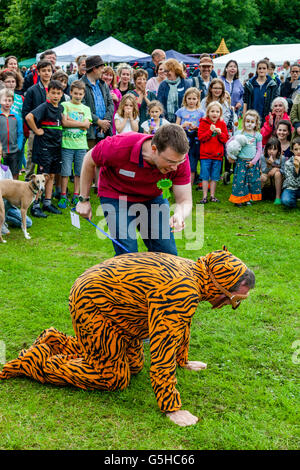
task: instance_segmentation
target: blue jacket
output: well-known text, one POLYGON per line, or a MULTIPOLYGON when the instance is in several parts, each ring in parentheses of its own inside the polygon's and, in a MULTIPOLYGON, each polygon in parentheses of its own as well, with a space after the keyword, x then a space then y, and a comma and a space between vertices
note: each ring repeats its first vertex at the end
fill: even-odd
POLYGON ((0 111, 0 140, 5 154, 11 154, 16 152, 22 149, 23 143, 23 125, 22 121, 19 116, 12 112, 7 116, 0 111))
POLYGON ((268 75, 265 83, 261 88, 256 81, 258 75, 256 75, 249 80, 248 80, 244 86, 244 94, 243 99, 247 106, 247 110, 251 109, 255 109, 259 114, 261 119, 261 123, 264 124, 265 118, 269 113, 271 109, 271 104, 274 99, 279 95, 279 90, 277 85, 275 81, 268 75))
MULTIPOLYGON (((157 99, 163 104, 165 112, 165 118, 171 123, 175 123, 176 119, 176 117, 175 113, 173 114, 167 113, 167 106, 168 96, 170 88, 168 83, 166 82, 168 81, 163 81, 159 86, 158 90, 157 99)), ((184 94, 187 89, 191 87, 191 82, 187 79, 181 78, 181 80, 177 88, 178 90, 178 107, 179 108, 175 109, 175 112, 180 108, 182 107, 182 102, 184 94)))

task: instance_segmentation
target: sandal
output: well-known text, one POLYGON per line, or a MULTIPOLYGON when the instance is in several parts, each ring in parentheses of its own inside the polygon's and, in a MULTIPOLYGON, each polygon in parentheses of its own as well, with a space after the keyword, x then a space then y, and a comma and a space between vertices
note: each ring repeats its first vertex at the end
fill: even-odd
POLYGON ((204 204, 208 203, 208 199, 207 198, 203 198, 200 202, 200 204, 204 204))
POLYGON ((213 202, 218 203, 221 201, 219 200, 218 199, 214 197, 210 197, 210 201, 213 202))

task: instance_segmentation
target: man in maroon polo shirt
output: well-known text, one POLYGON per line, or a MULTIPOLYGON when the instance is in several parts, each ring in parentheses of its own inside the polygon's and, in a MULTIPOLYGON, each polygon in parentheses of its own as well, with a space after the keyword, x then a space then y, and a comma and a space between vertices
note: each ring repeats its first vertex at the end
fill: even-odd
MULTIPOLYGON (((154 136, 137 133, 128 133, 106 138, 87 153, 84 159, 81 175, 80 192, 80 201, 75 208, 81 216, 91 219, 92 213, 89 198, 90 190, 94 175, 95 168, 100 167, 98 194, 111 236, 121 243, 130 252, 137 252, 136 227, 138 228, 149 251, 163 252, 177 254, 173 232, 180 231, 184 228, 184 220, 189 214, 192 208, 192 199, 190 177, 190 167, 187 153, 189 148, 188 140, 184 131, 181 127, 175 124, 169 124, 159 128, 154 136), (171 180, 176 206, 171 218, 167 199, 163 198, 160 187, 164 185, 166 179, 171 180)), ((114 248, 117 255, 127 252, 115 243, 114 248)))

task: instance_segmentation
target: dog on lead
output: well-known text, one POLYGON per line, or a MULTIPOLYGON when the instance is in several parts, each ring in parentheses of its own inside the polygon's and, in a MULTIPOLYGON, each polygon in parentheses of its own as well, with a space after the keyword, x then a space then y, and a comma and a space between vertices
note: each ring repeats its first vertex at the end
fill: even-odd
POLYGON ((45 185, 49 177, 49 174, 41 174, 37 175, 32 175, 30 182, 25 182, 17 180, 6 179, 0 180, 0 243, 6 243, 1 234, 2 226, 5 220, 5 210, 3 198, 7 199, 11 205, 20 207, 22 220, 22 229, 26 240, 31 238, 27 231, 26 220, 27 211, 37 195, 41 195, 45 189, 45 185))

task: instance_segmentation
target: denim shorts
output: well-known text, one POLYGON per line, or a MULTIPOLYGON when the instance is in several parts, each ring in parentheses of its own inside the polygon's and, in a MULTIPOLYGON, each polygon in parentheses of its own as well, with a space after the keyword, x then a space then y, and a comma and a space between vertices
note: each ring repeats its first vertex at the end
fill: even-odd
POLYGON ((220 179, 221 170, 222 166, 222 160, 208 159, 200 159, 201 170, 200 173, 200 178, 205 181, 209 181, 210 180, 215 181, 219 181, 220 179))
POLYGON ((191 172, 195 173, 197 171, 197 167, 199 159, 200 150, 200 146, 198 138, 194 136, 190 137, 187 135, 188 139, 190 148, 188 154, 190 163, 191 171, 191 172))
POLYGON ((68 149, 62 148, 62 157, 61 176, 70 176, 72 173, 72 165, 74 161, 74 175, 76 176, 80 176, 83 159, 87 151, 86 149, 68 149))

